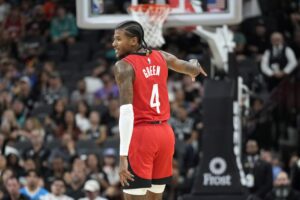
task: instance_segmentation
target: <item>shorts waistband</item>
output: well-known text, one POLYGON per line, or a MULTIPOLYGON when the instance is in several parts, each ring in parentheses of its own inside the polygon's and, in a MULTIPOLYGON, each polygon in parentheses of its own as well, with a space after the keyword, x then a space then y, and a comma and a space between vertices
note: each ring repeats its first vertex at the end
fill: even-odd
POLYGON ((167 122, 166 120, 158 120, 156 121, 149 121, 139 122, 135 125, 149 124, 156 125, 163 124, 167 122))
POLYGON ((149 121, 145 123, 149 124, 161 124, 165 122, 166 121, 149 121))

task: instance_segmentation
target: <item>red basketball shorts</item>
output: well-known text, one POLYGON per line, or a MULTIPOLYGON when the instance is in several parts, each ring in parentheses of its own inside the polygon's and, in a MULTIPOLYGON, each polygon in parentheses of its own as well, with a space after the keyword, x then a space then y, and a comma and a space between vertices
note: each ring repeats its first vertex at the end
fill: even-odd
POLYGON ((175 143, 175 139, 173 131, 169 124, 165 122, 161 124, 141 124, 134 126, 133 132, 129 149, 128 160, 129 166, 129 170, 134 176, 134 182, 129 181, 130 186, 123 187, 127 189, 146 188, 151 187, 151 184, 166 184, 170 182, 172 175, 172 163, 174 151, 175 143))

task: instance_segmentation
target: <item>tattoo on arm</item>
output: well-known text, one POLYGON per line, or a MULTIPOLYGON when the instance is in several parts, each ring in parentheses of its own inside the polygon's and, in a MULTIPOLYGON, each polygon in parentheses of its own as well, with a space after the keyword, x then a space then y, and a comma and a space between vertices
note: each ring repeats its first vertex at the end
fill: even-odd
POLYGON ((133 85, 134 75, 134 71, 131 65, 123 61, 119 61, 115 64, 114 69, 114 73, 115 79, 119 89, 120 99, 120 104, 123 105, 128 104, 132 104, 133 98, 133 85))
POLYGON ((177 72, 192 76, 197 76, 199 73, 200 75, 200 66, 181 59, 179 59, 175 56, 169 53, 162 51, 161 52, 165 59, 167 63, 169 68, 177 72))

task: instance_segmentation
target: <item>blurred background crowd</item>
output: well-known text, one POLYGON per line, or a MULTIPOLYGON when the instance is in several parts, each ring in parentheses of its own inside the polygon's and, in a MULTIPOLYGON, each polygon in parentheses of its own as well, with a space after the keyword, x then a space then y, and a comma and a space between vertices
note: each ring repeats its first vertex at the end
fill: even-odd
MULTIPOLYGON (((118 91, 111 69, 116 60, 111 43, 113 30, 92 31, 79 29, 76 25, 75 1, 65 0, 0 0, 0 199, 29 199, 33 200, 54 199, 110 199, 121 199, 121 193, 118 172, 118 120, 119 114, 118 91)), ((296 0, 244 0, 244 19, 241 24, 230 27, 234 34, 236 46, 233 56, 237 70, 250 89, 251 97, 250 108, 245 111, 246 115, 243 119, 243 167, 250 180, 247 186, 253 199, 300 199, 297 190, 300 190, 300 116, 299 112, 300 100, 300 73, 298 69, 300 54, 300 2, 296 0)), ((201 145, 204 125, 202 112, 203 80, 199 78, 195 83, 190 78, 170 72, 168 85, 172 115, 169 122, 174 129, 177 141, 173 167, 174 172, 172 184, 168 185, 165 199, 173 200, 182 195, 190 192, 196 167, 201 161, 202 150, 201 145)), ((205 41, 184 29, 170 28, 165 31, 166 45, 162 48, 183 59, 198 58, 204 67, 209 70, 211 53, 205 41)), ((125 12, 125 5, 131 1, 110 0, 104 2, 108 13, 125 12)))

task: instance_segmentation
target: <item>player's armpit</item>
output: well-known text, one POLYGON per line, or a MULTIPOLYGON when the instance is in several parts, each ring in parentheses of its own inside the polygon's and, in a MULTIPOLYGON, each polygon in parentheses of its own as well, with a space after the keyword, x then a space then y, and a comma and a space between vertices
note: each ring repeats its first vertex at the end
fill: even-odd
POLYGON ((207 76, 206 72, 204 71, 199 63, 184 61, 186 60, 179 59, 175 56, 169 53, 162 51, 160 51, 162 54, 167 63, 169 68, 177 72, 185 74, 190 76, 193 78, 201 74, 205 76, 207 76))
POLYGON ((134 75, 134 71, 131 65, 121 60, 116 63, 113 70, 116 82, 119 88, 120 98, 120 104, 123 105, 128 104, 132 104, 133 96, 133 85, 134 75))

